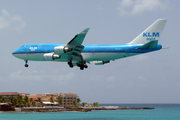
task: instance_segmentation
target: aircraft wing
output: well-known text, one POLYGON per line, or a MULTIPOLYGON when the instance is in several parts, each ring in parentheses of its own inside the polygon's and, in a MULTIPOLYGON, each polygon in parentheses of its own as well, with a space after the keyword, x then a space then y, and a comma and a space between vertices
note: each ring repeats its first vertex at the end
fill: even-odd
POLYGON ((72 49, 72 50, 71 54, 72 53, 80 54, 84 48, 84 46, 82 44, 87 33, 90 28, 87 28, 80 33, 75 36, 71 41, 67 43, 66 47, 67 45, 67 47, 72 49))
POLYGON ((87 33, 90 28, 87 28, 80 33, 76 35, 75 36, 75 37, 64 46, 59 46, 55 48, 55 53, 57 54, 61 54, 61 58, 70 58, 78 61, 82 60, 81 52, 83 51, 84 47, 82 44, 87 33), (62 53, 63 50, 63 55, 62 53))
POLYGON ((78 34, 68 43, 67 42, 67 46, 74 47, 82 44, 83 41, 87 33, 90 28, 86 28, 86 29, 82 31, 82 32, 78 34))

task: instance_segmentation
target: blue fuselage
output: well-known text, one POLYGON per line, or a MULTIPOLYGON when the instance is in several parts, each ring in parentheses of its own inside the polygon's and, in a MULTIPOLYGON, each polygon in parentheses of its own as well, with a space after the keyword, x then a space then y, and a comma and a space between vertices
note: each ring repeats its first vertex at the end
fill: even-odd
MULTIPOLYGON (((144 44, 120 44, 118 45, 84 45, 84 48, 82 52, 81 53, 82 56, 84 61, 88 62, 91 61, 98 61, 113 60, 131 56, 154 51, 159 50, 162 48, 161 44, 158 44, 157 48, 149 49, 136 49, 143 45, 144 44)), ((66 44, 43 43, 41 44, 26 44, 16 50, 12 53, 15 57, 25 60, 38 61, 46 61, 48 60, 44 59, 43 55, 48 53, 52 53, 54 52, 54 48, 58 46, 62 46, 66 44)), ((68 61, 68 58, 64 57, 64 58, 57 59, 54 61, 68 61)), ((79 61, 75 59, 74 59, 73 61, 79 61)))

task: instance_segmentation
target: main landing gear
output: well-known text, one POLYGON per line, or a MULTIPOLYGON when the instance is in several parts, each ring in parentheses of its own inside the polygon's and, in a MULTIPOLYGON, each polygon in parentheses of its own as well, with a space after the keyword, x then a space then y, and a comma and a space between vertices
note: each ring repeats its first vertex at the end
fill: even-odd
POLYGON ((77 64, 78 67, 80 67, 80 70, 84 70, 84 68, 88 68, 88 66, 84 63, 82 64, 77 64))
POLYGON ((28 67, 28 63, 27 65, 28 61, 26 59, 25 61, 25 65, 23 66, 28 67))
MULTIPOLYGON (((88 68, 87 64, 83 62, 84 63, 77 63, 77 66, 81 69, 79 70, 84 70, 84 68, 88 68)), ((68 62, 68 64, 70 68, 73 68, 75 66, 71 63, 73 62, 72 61, 68 62)))

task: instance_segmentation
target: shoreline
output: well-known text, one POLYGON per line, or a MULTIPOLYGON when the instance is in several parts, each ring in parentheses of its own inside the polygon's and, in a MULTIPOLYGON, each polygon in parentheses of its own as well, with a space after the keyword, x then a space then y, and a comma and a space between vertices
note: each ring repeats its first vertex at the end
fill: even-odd
POLYGON ((15 108, 15 111, 0 111, 0 113, 19 113, 24 112, 22 113, 27 112, 25 113, 32 112, 62 112, 67 111, 72 112, 70 111, 81 112, 91 112, 93 110, 145 110, 156 109, 152 107, 115 107, 117 108, 111 107, 86 107, 72 108, 74 107, 70 108, 41 108, 35 107, 33 108, 15 108))

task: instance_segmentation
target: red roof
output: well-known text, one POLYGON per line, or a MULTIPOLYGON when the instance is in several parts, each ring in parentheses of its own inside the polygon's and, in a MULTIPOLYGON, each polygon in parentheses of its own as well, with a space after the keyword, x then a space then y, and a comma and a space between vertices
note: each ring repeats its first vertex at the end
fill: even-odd
POLYGON ((31 95, 28 93, 18 93, 21 95, 31 95))
MULTIPOLYGON (((48 100, 52 97, 42 97, 41 100, 48 100)), ((53 97, 54 101, 56 98, 57 97, 53 97)))
POLYGON ((28 95, 29 98, 37 98, 37 96, 35 95, 28 95))
POLYGON ((41 100, 49 100, 51 98, 49 97, 45 97, 41 98, 41 100))
POLYGON ((68 95, 76 95, 78 94, 72 93, 65 93, 68 95))
POLYGON ((40 94, 36 94, 36 96, 37 96, 39 97, 44 95, 40 94))
POLYGON ((8 95, 19 94, 17 92, 1 92, 0 95, 8 95))

